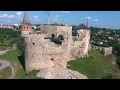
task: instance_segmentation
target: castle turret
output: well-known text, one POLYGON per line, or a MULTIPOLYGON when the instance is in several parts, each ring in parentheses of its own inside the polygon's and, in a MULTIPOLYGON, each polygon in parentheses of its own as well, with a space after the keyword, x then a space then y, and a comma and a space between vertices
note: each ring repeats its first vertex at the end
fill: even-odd
POLYGON ((47 25, 50 25, 50 20, 49 15, 48 13, 47 25))
POLYGON ((2 23, 1 21, 1 25, 2 27, 2 23))
POLYGON ((22 23, 21 24, 21 28, 20 26, 21 30, 21 35, 26 35, 30 33, 32 29, 32 27, 28 16, 27 11, 25 11, 22 23))
POLYGON ((80 37, 82 36, 83 39, 85 33, 84 32, 84 31, 88 31, 90 29, 88 27, 83 24, 81 24, 76 27, 77 31, 77 36, 80 37))
POLYGON ((88 17, 87 20, 86 27, 89 27, 88 21, 88 17))
POLYGON ((87 22, 87 26, 83 24, 81 24, 76 27, 77 31, 77 40, 83 41, 84 48, 83 53, 83 54, 85 57, 88 56, 88 52, 89 48, 88 48, 90 40, 90 27, 89 29, 88 24, 87 22))

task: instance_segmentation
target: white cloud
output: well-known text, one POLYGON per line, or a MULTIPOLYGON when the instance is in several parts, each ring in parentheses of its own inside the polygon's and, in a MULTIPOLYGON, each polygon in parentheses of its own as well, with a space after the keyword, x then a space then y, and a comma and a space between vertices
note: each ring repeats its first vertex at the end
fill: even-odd
POLYGON ((15 18, 15 15, 4 14, 0 14, 0 18, 15 18))
POLYGON ((57 18, 60 16, 58 15, 54 16, 57 18))
POLYGON ((52 18, 53 22, 55 22, 59 19, 56 18, 52 18))
POLYGON ((4 17, 8 17, 8 14, 3 14, 2 16, 4 17))
POLYGON ((53 17, 55 18, 51 18, 53 23, 57 22, 56 23, 60 22, 61 21, 57 19, 59 18, 57 17, 53 17))
POLYGON ((39 17, 37 16, 32 17, 34 18, 34 21, 40 21, 39 17))
POLYGON ((38 19, 38 16, 34 16, 34 19, 38 19))
POLYGON ((58 11, 64 13, 69 13, 69 11, 58 11))
POLYGON ((58 12, 65 13, 69 13, 69 11, 50 11, 53 12, 58 12))
POLYGON ((17 12, 16 14, 17 16, 21 16, 22 14, 22 12, 17 12))
POLYGON ((6 21, 9 22, 11 22, 11 20, 6 21))
POLYGON ((7 18, 15 18, 15 16, 13 15, 8 15, 7 18))
POLYGON ((71 12, 69 11, 40 11, 41 13, 45 13, 56 12, 67 13, 71 12))
POLYGON ((95 22, 99 21, 97 20, 99 19, 94 19, 95 22))
POLYGON ((8 16, 8 14, 2 14, 4 15, 0 14, 0 18, 4 18, 8 16))
POLYGON ((90 17, 86 17, 84 18, 90 20, 92 18, 90 17))

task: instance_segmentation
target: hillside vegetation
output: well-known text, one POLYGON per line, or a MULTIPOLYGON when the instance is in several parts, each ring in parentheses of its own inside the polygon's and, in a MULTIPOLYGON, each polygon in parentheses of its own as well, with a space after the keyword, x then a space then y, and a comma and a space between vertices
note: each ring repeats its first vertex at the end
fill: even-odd
MULTIPOLYGON (((75 60, 69 61, 68 64, 69 65, 68 68, 79 72, 87 76, 88 78, 93 79, 120 79, 120 71, 118 67, 116 66, 118 65, 113 65, 111 61, 115 61, 115 59, 114 55, 103 56, 103 54, 98 51, 94 51, 96 50, 90 52, 90 57, 88 58, 82 58, 75 60)), ((31 72, 27 74, 25 72, 21 63, 21 60, 22 60, 22 63, 24 59, 21 59, 20 58, 19 54, 16 50, 12 50, 10 51, 4 55, 0 56, 0 59, 9 61, 10 62, 11 62, 15 72, 15 76, 14 79, 35 79, 35 78, 37 79, 36 75, 38 71, 34 70, 31 72)), ((11 70, 9 70, 5 69, 4 72, 2 72, 3 77, 0 78, 6 78, 10 77, 8 75, 11 75, 11 70), (7 73, 7 76, 4 76, 4 74, 5 74, 7 73)))
MULTIPOLYGON (((21 57, 17 51, 16 50, 12 50, 10 51, 5 54, 0 56, 1 61, 2 60, 6 60, 10 62, 11 62, 12 65, 15 73, 15 75, 13 79, 32 79, 36 78, 36 75, 38 71, 36 70, 31 71, 30 73, 26 74, 24 69, 23 66, 24 59, 22 58, 21 57)), ((11 70, 8 68, 5 69, 3 71, 1 70, 3 72, 0 73, 2 76, 0 79, 8 79, 6 78, 11 77, 7 75, 11 75, 11 70)))
POLYGON ((13 43, 16 43, 16 39, 19 38, 20 34, 20 31, 15 31, 11 29, 8 29, 0 28, 0 50, 5 50, 11 47, 12 47, 13 43))
POLYGON ((68 64, 68 68, 72 69, 73 70, 77 71, 87 76, 88 78, 93 79, 120 79, 120 71, 118 67, 116 66, 118 65, 114 65, 110 62, 113 61, 115 61, 115 59, 114 55, 105 56, 101 53, 98 51, 94 50, 89 53, 90 57, 86 58, 82 58, 75 60, 69 61, 68 64))

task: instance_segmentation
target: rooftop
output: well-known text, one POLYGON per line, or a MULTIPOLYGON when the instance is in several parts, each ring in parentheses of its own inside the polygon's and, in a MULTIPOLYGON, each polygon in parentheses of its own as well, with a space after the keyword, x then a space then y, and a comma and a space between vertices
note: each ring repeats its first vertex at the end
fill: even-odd
POLYGON ((90 29, 82 23, 75 28, 79 29, 90 29))
POLYGON ((22 25, 31 25, 28 15, 27 11, 25 11, 22 23, 22 25))

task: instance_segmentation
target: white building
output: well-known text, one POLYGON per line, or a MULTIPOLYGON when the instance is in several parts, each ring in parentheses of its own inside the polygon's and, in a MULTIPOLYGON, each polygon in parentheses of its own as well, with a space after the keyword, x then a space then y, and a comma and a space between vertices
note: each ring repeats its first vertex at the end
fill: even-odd
POLYGON ((19 27, 19 24, 12 24, 15 26, 19 27))

